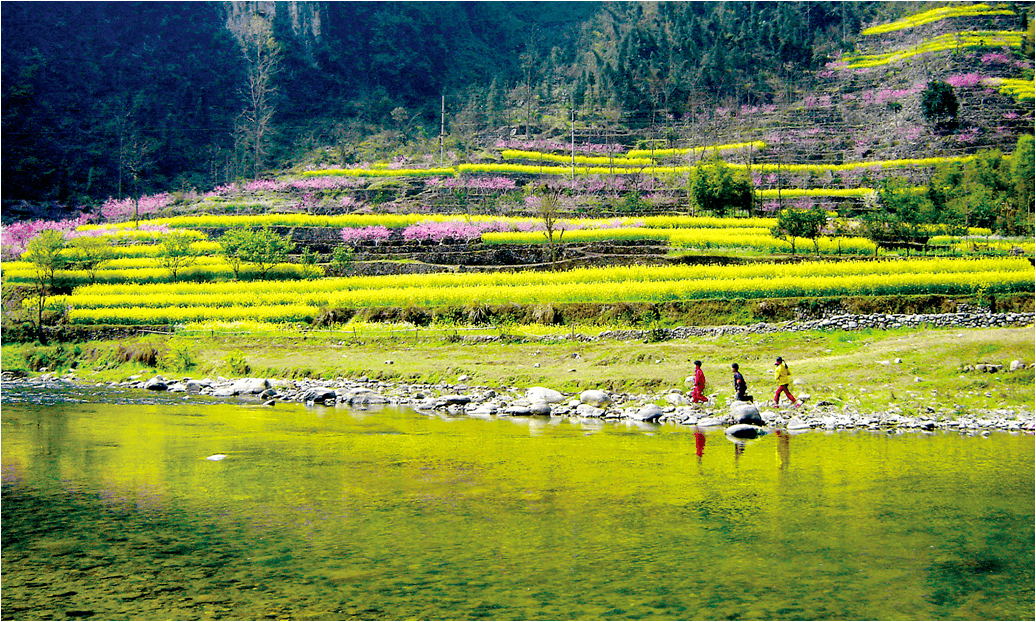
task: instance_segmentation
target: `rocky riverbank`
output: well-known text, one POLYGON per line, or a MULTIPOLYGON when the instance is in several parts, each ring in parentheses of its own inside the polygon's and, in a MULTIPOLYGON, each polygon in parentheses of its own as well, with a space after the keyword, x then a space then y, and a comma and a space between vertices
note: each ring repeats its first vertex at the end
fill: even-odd
MULTIPOLYGON (((525 416, 566 417, 607 421, 627 421, 651 424, 727 428, 728 433, 741 433, 753 436, 778 428, 792 432, 814 430, 884 430, 889 432, 942 430, 982 434, 998 431, 1032 433, 1036 428, 1036 416, 1023 406, 964 411, 938 404, 911 410, 895 404, 880 412, 868 412, 824 400, 812 400, 809 395, 799 395, 801 405, 744 404, 714 394, 706 404, 692 404, 682 388, 672 388, 660 394, 614 393, 592 389, 569 395, 545 387, 519 388, 494 388, 468 385, 464 376, 457 383, 421 384, 390 383, 365 378, 324 380, 280 380, 263 378, 171 379, 155 376, 147 378, 141 377, 92 386, 118 390, 132 389, 183 394, 186 400, 193 395, 273 406, 279 403, 292 402, 314 406, 368 409, 389 406, 409 407, 429 415, 486 418, 525 416)), ((3 383, 20 383, 45 389, 56 384, 88 384, 71 373, 59 377, 49 373, 32 379, 16 379, 4 373, 3 383)), ((1032 366, 1016 360, 1009 367, 979 364, 971 367, 972 373, 1013 373, 1032 366)))

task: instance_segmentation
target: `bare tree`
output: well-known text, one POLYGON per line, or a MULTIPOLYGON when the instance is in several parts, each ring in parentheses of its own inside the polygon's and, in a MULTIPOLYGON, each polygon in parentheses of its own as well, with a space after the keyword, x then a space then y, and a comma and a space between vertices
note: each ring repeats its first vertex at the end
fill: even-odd
POLYGON ((139 209, 141 194, 141 178, 155 163, 154 154, 158 146, 156 142, 143 136, 134 129, 130 135, 122 143, 120 147, 120 167, 128 171, 132 179, 135 192, 133 216, 135 227, 139 229, 139 209))
POLYGON ((265 159, 272 134, 272 119, 275 113, 275 98, 278 90, 272 81, 280 65, 280 49, 274 37, 270 19, 260 14, 234 10, 227 22, 236 39, 247 66, 247 84, 243 92, 245 107, 235 123, 236 144, 248 151, 253 178, 257 178, 265 159))
POLYGON ((563 190, 545 185, 540 188, 537 204, 536 202, 538 216, 542 219, 545 229, 543 233, 547 241, 552 269, 556 269, 557 251, 557 244, 561 243, 565 229, 560 220, 562 205, 563 190))

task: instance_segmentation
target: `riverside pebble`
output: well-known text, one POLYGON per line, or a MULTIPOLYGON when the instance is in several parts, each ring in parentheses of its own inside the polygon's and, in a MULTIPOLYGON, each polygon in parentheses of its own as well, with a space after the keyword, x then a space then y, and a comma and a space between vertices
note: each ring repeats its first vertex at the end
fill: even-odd
MULTIPOLYGON (((741 403, 731 400, 718 404, 715 397, 706 403, 692 405, 674 404, 667 396, 680 394, 672 389, 652 394, 613 393, 594 388, 571 395, 544 387, 525 389, 517 387, 497 388, 470 386, 466 384, 413 384, 376 381, 365 378, 324 380, 228 379, 165 379, 161 375, 99 385, 117 389, 133 389, 174 392, 215 397, 234 398, 255 403, 298 402, 315 406, 336 406, 363 408, 377 405, 409 407, 426 414, 507 418, 517 416, 569 417, 585 421, 626 420, 664 425, 711 427, 753 423, 764 428, 802 432, 812 430, 884 430, 890 432, 947 430, 967 434, 991 431, 1036 432, 1036 416, 1023 408, 982 409, 964 413, 945 404, 916 414, 905 414, 899 405, 890 405, 884 412, 866 412, 822 400, 795 408, 741 403), (260 393, 252 392, 266 386, 260 393)), ((45 389, 49 386, 86 383, 71 373, 61 376, 49 373, 29 379, 20 379, 6 373, 0 378, 5 383, 23 383, 45 389)), ((1019 363, 1019 370, 1032 366, 1019 363)))

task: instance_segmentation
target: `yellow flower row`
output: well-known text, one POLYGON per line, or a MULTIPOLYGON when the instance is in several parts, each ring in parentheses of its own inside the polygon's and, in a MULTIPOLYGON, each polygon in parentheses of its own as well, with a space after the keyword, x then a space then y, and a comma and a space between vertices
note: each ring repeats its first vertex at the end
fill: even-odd
POLYGON ((741 280, 769 280, 776 284, 790 278, 818 277, 848 279, 887 277, 891 275, 998 273, 1011 281, 1013 275, 1024 275, 1030 287, 1034 269, 1026 259, 982 259, 974 260, 925 258, 893 261, 808 262, 791 264, 759 263, 728 266, 617 266, 579 269, 562 272, 501 272, 420 274, 362 277, 346 277, 294 282, 173 283, 148 285, 94 285, 77 288, 73 294, 55 298, 56 304, 78 308, 190 306, 252 306, 274 304, 337 306, 362 298, 374 306, 382 305, 377 301, 406 296, 402 291, 427 301, 449 290, 519 290, 524 287, 538 287, 561 291, 574 286, 593 285, 618 292, 616 300, 622 300, 621 290, 635 284, 648 285, 694 281, 734 282, 741 280))
POLYGON ((1013 11, 1003 8, 994 9, 985 4, 975 4, 973 5, 952 5, 933 9, 905 17, 897 21, 865 29, 860 33, 865 36, 882 34, 915 27, 945 19, 955 17, 994 16, 995 15, 1015 15, 1013 11))
POLYGON ((644 157, 620 156, 613 157, 601 156, 575 156, 540 152, 508 149, 501 152, 502 157, 507 160, 528 160, 549 162, 566 163, 574 162, 578 164, 589 165, 611 165, 625 167, 640 167, 654 164, 654 160, 644 157))
MULTIPOLYGON (((329 292, 318 302, 307 304, 303 301, 268 304, 216 306, 183 304, 147 307, 142 306, 81 308, 74 305, 68 310, 71 322, 83 324, 159 324, 214 320, 305 321, 324 306, 355 308, 390 306, 434 306, 479 304, 659 302, 715 298, 750 298, 857 295, 956 294, 980 290, 1001 293, 1031 291, 1033 272, 1027 261, 1020 269, 971 272, 879 272, 840 276, 827 276, 812 274, 790 274, 778 276, 743 277, 736 272, 740 266, 731 267, 730 274, 713 279, 700 274, 683 280, 592 283, 569 283, 562 287, 551 284, 528 284, 509 286, 401 287, 372 290, 346 290, 329 292)), ((885 262, 870 262, 880 267, 885 262)))
POLYGON ((751 141, 738 143, 711 145, 699 147, 647 150, 631 150, 626 155, 630 158, 648 156, 661 158, 675 156, 679 156, 704 152, 707 155, 721 151, 732 151, 745 149, 756 150, 762 150, 768 145, 763 141, 751 141))
POLYGON ((989 47, 993 48, 1010 47, 1021 47, 1025 33, 1021 31, 968 31, 940 35, 909 48, 880 54, 866 55, 846 55, 841 59, 849 64, 842 68, 854 69, 874 67, 901 61, 923 54, 951 50, 989 47))

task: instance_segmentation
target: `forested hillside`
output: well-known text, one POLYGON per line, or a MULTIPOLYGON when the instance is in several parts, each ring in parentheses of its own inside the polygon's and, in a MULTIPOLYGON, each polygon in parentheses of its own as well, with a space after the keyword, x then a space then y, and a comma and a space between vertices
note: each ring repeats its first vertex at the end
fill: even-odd
MULTIPOLYGON (((572 138, 578 141, 671 146, 775 138, 774 128, 784 128, 791 160, 798 156, 842 162, 852 149, 885 158, 933 155, 930 140, 890 141, 884 118, 850 113, 840 95, 868 90, 901 93, 888 99, 889 112, 917 114, 918 84, 955 66, 837 72, 838 61, 855 51, 895 44, 886 37, 861 36, 861 28, 936 6, 940 3, 758 2, 404 2, 4 3, 3 14, 3 195, 6 219, 21 214, 15 202, 54 202, 72 213, 108 199, 173 191, 204 191, 239 179, 255 179, 305 163, 339 165, 424 156, 455 165, 506 139, 572 138), (794 133, 819 121, 819 126, 859 132, 853 145, 841 145, 845 132, 824 142, 814 136, 808 153, 795 153, 794 133)), ((1023 31, 1030 18, 1031 3, 1012 3, 1006 13, 963 25, 1023 31)), ((985 124, 1001 128, 1002 141, 972 140, 970 146, 1008 146, 1032 122, 1023 109, 1007 122, 985 124)), ((971 114, 990 98, 965 96, 963 113, 971 114)), ((1011 75, 1032 80, 1032 65, 1011 75)))
POLYGON ((408 141, 438 135, 441 98, 445 96, 450 127, 463 136, 536 120, 543 111, 572 100, 589 114, 612 120, 616 128, 639 127, 666 114, 681 117, 701 103, 729 98, 749 104, 771 101, 776 87, 831 59, 856 35, 862 22, 884 12, 906 8, 870 3, 422 3, 418 2, 68 3, 3 2, 3 198, 34 201, 53 200, 75 204, 155 191, 205 187, 290 164, 312 146, 331 143, 356 144, 385 130, 408 141), (258 168, 243 123, 250 105, 249 77, 255 58, 249 58, 240 31, 253 17, 270 28, 269 50, 275 57, 268 76, 269 129, 258 168))

